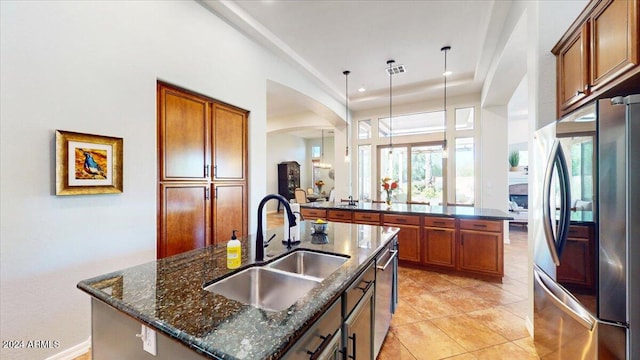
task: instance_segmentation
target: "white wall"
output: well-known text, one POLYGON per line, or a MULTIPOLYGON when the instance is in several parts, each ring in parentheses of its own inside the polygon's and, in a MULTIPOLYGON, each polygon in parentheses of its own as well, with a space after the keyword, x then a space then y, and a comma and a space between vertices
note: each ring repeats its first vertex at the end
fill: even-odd
MULTIPOLYGON (((306 147, 305 140, 296 136, 285 134, 268 135, 267 146, 267 151, 268 155, 267 160, 266 178, 267 186, 267 193, 278 194, 278 164, 285 161, 297 161, 301 166, 301 184, 305 184, 307 180, 304 169, 309 166, 306 162, 306 147)), ((271 200, 267 205, 267 211, 276 211, 277 207, 277 202, 271 200)))
MULTIPOLYGON (((156 80, 161 79, 251 111, 249 122, 249 192, 250 214, 255 214, 258 201, 268 190, 264 177, 267 169, 266 120, 266 82, 271 79, 295 89, 339 112, 344 106, 323 91, 297 70, 249 40, 194 1, 97 2, 59 1, 0 1, 0 187, 1 251, 0 270, 2 339, 57 340, 61 345, 54 349, 1 350, 0 358, 37 359, 57 354, 86 340, 90 335, 89 296, 76 289, 77 281, 155 259, 156 245, 156 180, 157 176, 156 115, 156 80), (115 136, 124 138, 124 190, 123 194, 61 197, 53 195, 55 179, 54 129, 115 136)), ((249 218, 250 233, 256 228, 255 215, 249 218)))

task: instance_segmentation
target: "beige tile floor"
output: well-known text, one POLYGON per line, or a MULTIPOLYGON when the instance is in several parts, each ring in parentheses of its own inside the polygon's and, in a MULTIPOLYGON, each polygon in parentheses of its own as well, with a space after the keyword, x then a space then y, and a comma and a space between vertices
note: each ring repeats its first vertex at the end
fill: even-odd
MULTIPOLYGON (((399 267, 399 304, 378 359, 408 360, 431 359, 470 360, 516 360, 539 359, 532 340, 525 327, 525 315, 527 307, 527 229, 519 226, 510 226, 510 243, 504 246, 505 276, 502 284, 404 267, 399 267)), ((271 213, 267 217, 267 228, 282 226, 282 214, 271 213)), ((89 353, 73 360, 92 360, 89 353)))
POLYGON ((377 360, 396 359, 449 359, 456 360, 479 359, 515 359, 519 360, 538 359, 533 342, 525 327, 525 313, 527 306, 527 228, 511 226, 510 231, 511 244, 505 244, 505 276, 502 284, 404 267, 399 267, 399 306, 391 324, 391 328, 377 360))

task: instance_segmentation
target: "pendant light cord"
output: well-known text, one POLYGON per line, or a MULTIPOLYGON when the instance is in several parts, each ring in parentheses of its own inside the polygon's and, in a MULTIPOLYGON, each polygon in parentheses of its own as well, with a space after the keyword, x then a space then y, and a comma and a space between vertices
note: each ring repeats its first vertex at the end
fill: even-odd
POLYGON ((447 75, 448 77, 447 70, 447 54, 451 47, 449 46, 445 46, 441 48, 441 51, 444 51, 444 74, 443 72, 444 80, 444 140, 443 149, 446 155, 447 147, 447 139, 446 135, 447 131, 447 75))
POLYGON ((345 136, 346 144, 345 157, 349 157, 349 106, 348 85, 348 76, 351 72, 347 70, 342 73, 345 75, 345 99, 346 97, 345 105, 345 115, 346 127, 345 136))
POLYGON ((392 79, 393 75, 392 66, 395 61, 393 60, 388 60, 387 63, 389 66, 389 121, 389 147, 390 147, 389 151, 391 152, 393 147, 392 140, 392 136, 393 132, 392 127, 393 122, 392 115, 392 79))

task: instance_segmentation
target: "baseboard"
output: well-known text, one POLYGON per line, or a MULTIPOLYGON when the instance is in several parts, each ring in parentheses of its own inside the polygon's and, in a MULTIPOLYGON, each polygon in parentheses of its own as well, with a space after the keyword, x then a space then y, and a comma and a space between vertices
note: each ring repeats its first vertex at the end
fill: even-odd
POLYGON ((525 319, 525 324, 526 328, 528 331, 531 337, 535 336, 534 335, 534 331, 533 324, 529 316, 528 315, 525 319))
POLYGON ((45 360, 71 360, 84 354, 90 351, 91 345, 91 336, 85 341, 83 342, 52 356, 46 358, 45 360))

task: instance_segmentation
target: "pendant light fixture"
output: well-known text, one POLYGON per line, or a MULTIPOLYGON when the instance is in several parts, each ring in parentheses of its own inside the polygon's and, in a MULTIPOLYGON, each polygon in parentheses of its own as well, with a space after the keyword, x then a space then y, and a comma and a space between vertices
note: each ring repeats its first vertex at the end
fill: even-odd
POLYGON ((393 148, 392 137, 393 132, 392 127, 393 123, 392 112, 392 80, 394 72, 393 72, 392 68, 395 61, 393 60, 388 60, 387 63, 388 67, 387 72, 389 76, 389 151, 388 153, 391 160, 393 148))
POLYGON ((440 49, 444 52, 444 71, 443 75, 444 79, 444 132, 443 151, 442 158, 448 158, 447 147, 447 138, 446 134, 447 126, 447 77, 449 74, 447 71, 447 54, 451 47, 452 46, 445 46, 440 49))
POLYGON ((333 166, 331 164, 327 163, 324 162, 324 129, 321 129, 321 155, 320 162, 316 163, 314 167, 324 169, 329 169, 333 166))
POLYGON ((349 144, 349 129, 350 125, 349 120, 349 106, 348 83, 348 76, 351 72, 347 70, 342 73, 345 75, 345 159, 345 163, 350 163, 349 144))

